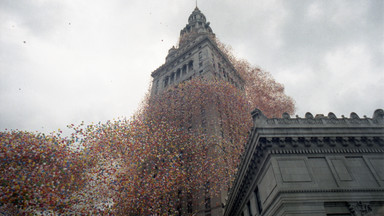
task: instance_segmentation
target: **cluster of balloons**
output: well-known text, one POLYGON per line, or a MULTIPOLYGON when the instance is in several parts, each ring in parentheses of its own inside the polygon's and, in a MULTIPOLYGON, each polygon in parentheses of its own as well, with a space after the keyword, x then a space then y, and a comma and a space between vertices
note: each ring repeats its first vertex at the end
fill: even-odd
POLYGON ((207 192, 214 196, 224 189, 228 189, 236 174, 238 165, 251 125, 250 111, 257 106, 269 117, 278 116, 285 112, 294 113, 294 101, 284 94, 284 87, 275 81, 268 73, 253 67, 244 60, 237 60, 221 43, 217 42, 246 82, 243 91, 222 80, 207 80, 196 78, 182 83, 160 94, 147 97, 138 113, 129 119, 121 119, 88 125, 69 126, 73 131, 72 136, 63 138, 60 131, 49 135, 16 130, 0 132, 0 214, 41 214, 58 213, 88 215, 92 214, 123 215, 177 214, 190 197, 199 198, 198 196, 207 192))

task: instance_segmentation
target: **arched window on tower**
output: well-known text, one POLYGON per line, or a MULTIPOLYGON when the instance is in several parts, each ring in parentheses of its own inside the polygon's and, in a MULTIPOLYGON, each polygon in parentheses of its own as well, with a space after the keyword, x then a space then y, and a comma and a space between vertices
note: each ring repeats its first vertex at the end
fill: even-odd
POLYGON ((173 84, 175 75, 175 73, 172 73, 170 78, 170 82, 168 83, 173 84))
POLYGON ((164 87, 167 87, 168 85, 168 78, 170 77, 166 76, 164 79, 164 87))
POLYGON ((160 80, 157 80, 155 86, 155 94, 157 94, 158 93, 159 81, 160 80))
POLYGON ((187 65, 183 65, 182 70, 182 75, 184 76, 187 72, 187 65))
POLYGON ((180 76, 180 72, 181 74, 180 69, 177 69, 176 75, 176 79, 174 80, 178 80, 180 76))
POLYGON ((193 61, 190 61, 188 65, 188 73, 192 71, 193 71, 194 67, 193 69, 193 61))

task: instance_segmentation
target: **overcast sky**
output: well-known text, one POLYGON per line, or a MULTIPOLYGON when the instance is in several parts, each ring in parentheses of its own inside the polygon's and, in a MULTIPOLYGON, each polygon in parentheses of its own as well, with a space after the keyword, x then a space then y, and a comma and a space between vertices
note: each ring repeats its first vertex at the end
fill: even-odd
MULTIPOLYGON (((195 0, 6 0, 0 0, 0 131, 8 129, 48 132, 64 128, 69 124, 103 122, 121 117, 130 117, 137 108, 149 87, 151 72, 164 63, 168 49, 177 44, 180 31, 186 24, 189 16, 195 7, 195 0)), ((252 64, 270 72, 274 78, 285 85, 286 93, 296 99, 297 115, 302 116, 308 111, 314 114, 333 112, 338 116, 345 115, 349 117, 350 112, 371 117, 375 109, 384 107, 384 8, 382 0, 325 0, 317 1, 295 0, 198 0, 198 7, 206 16, 215 34, 223 42, 232 46, 235 55, 248 60, 252 64)))

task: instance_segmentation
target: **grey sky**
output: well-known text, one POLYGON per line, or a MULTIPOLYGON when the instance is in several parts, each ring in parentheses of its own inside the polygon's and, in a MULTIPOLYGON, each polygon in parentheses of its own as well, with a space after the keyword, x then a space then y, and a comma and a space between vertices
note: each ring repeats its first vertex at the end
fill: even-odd
MULTIPOLYGON (((97 0, 0 0, 0 130, 9 129, 49 132, 73 123, 78 124, 83 120, 87 123, 111 120, 122 116, 130 117, 137 108, 149 86, 151 72, 164 63, 168 49, 177 43, 180 30, 184 27, 195 6, 195 0, 137 0, 133 1, 113 0, 109 1, 97 0)), ((268 71, 286 87, 286 93, 295 99, 298 115, 303 116, 308 110, 314 114, 333 112, 337 115, 347 115, 353 111, 360 115, 371 116, 375 109, 384 107, 384 32, 383 1, 352 0, 348 1, 264 0, 260 1, 248 0, 200 0, 197 5, 205 15, 217 37, 223 42, 232 46, 236 55, 268 71)))

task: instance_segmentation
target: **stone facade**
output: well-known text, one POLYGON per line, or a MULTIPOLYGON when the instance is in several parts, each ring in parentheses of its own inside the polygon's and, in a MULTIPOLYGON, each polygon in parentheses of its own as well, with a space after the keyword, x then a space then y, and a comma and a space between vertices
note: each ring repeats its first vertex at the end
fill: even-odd
MULTIPOLYGON (((205 15, 196 7, 188 19, 188 23, 180 32, 180 39, 178 47, 172 47, 169 51, 164 64, 152 72, 153 81, 150 95, 154 96, 185 81, 197 78, 212 80, 223 80, 232 84, 239 89, 244 89, 244 81, 240 76, 224 53, 218 47, 215 41, 215 35, 206 19, 205 15)), ((187 204, 182 207, 181 211, 183 215, 188 215, 192 214, 206 216, 219 216, 223 215, 223 208, 222 203, 227 191, 223 190, 221 195, 217 197, 210 197, 209 193, 202 191, 198 194, 193 194, 191 198, 185 201, 187 204)), ((218 134, 219 132, 217 125, 213 125, 214 122, 218 122, 219 114, 213 104, 205 104, 204 110, 205 116, 192 116, 193 127, 198 127, 203 118, 207 124, 205 127, 207 134, 218 134)))
POLYGON ((283 114, 283 118, 266 118, 261 111, 256 109, 252 113, 254 125, 250 134, 237 176, 229 193, 225 208, 225 215, 231 216, 238 215, 250 216, 261 215, 316 215, 320 216, 333 215, 384 215, 384 112, 381 108, 375 111, 372 118, 365 117, 361 118, 355 113, 351 113, 350 118, 343 117, 337 118, 332 112, 327 115, 329 116, 306 114, 304 118, 292 118, 287 114, 283 114))
POLYGON ((155 95, 172 86, 174 86, 186 80, 189 80, 195 77, 210 79, 222 79, 229 82, 242 90, 244 87, 244 82, 228 59, 220 50, 217 46, 215 40, 215 36, 205 17, 197 7, 189 17, 188 22, 185 28, 180 31, 180 40, 178 48, 172 47, 169 51, 164 64, 154 71, 152 73, 153 80, 151 94, 155 95))

